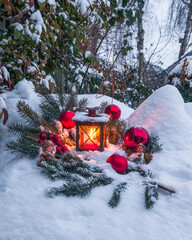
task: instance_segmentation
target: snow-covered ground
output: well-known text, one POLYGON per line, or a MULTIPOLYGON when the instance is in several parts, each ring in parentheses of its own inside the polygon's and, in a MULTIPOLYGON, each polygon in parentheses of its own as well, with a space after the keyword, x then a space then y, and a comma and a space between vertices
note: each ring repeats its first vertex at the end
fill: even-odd
MULTIPOLYGON (((122 150, 116 146, 111 145, 103 152, 82 152, 79 156, 90 159, 91 163, 102 165, 106 174, 116 180, 109 186, 95 188, 87 198, 74 198, 58 197, 51 199, 46 197, 45 190, 51 186, 60 185, 60 182, 50 182, 45 176, 41 174, 35 160, 17 159, 12 156, 1 147, 0 162, 0 240, 78 240, 122 240, 126 239, 135 240, 168 240, 172 239, 181 240, 192 240, 192 211, 191 207, 192 191, 192 110, 190 104, 185 104, 176 88, 172 86, 166 86, 154 92, 142 105, 134 111, 121 103, 114 101, 121 109, 123 119, 128 118, 128 126, 139 125, 147 129, 150 133, 154 133, 158 135, 163 146, 163 151, 154 155, 152 162, 145 166, 153 172, 153 177, 164 184, 175 189, 177 194, 168 195, 166 191, 159 194, 159 199, 152 210, 145 210, 144 205, 144 193, 143 178, 137 173, 132 173, 125 175, 119 175, 106 162, 108 157, 115 152, 125 154, 122 150), (110 199, 116 184, 122 181, 128 182, 128 188, 123 194, 118 208, 111 209, 107 204, 110 199)), ((34 108, 38 110, 38 98, 31 89, 31 82, 21 81, 11 93, 7 92, 2 95, 5 99, 10 117, 8 123, 21 121, 16 109, 16 104, 19 99, 25 99, 34 108)), ((0 124, 1 137, 0 141, 1 145, 13 138, 7 131, 7 127, 0 124)), ((97 99, 94 95, 87 95, 90 106, 96 106, 102 101, 111 100, 108 96, 97 99)))

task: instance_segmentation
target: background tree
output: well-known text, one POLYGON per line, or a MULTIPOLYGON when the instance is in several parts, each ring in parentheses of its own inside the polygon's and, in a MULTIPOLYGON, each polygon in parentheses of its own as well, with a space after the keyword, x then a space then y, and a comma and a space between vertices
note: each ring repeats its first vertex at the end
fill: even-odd
POLYGON ((181 45, 180 44, 180 49, 178 58, 181 59, 181 58, 186 52, 191 45, 192 43, 190 38, 192 30, 192 19, 191 21, 192 15, 192 1, 190 0, 184 0, 178 1, 172 0, 170 6, 170 12, 168 16, 169 18, 169 27, 170 25, 172 32, 173 30, 175 31, 179 30, 178 33, 179 37, 180 35, 179 41, 181 45), (182 35, 180 34, 181 32, 182 34, 182 35))

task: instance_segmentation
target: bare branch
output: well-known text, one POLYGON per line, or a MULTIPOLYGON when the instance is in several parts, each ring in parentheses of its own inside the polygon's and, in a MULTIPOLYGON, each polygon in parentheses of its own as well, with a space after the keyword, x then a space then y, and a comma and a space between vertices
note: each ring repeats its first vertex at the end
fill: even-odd
POLYGON ((24 15, 29 12, 29 9, 24 12, 17 15, 11 17, 7 17, 0 15, 0 18, 4 19, 8 21, 15 20, 15 19, 19 19, 20 17, 20 20, 23 16, 24 15))
POLYGON ((191 4, 189 3, 184 0, 182 0, 183 3, 187 5, 191 4))

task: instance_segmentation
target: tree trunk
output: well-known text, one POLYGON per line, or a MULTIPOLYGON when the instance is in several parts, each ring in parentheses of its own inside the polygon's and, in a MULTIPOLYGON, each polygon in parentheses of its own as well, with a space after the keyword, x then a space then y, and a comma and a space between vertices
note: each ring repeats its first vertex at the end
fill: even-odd
POLYGON ((140 20, 138 20, 138 42, 137 46, 138 52, 139 71, 138 70, 139 80, 141 83, 143 79, 144 63, 144 56, 143 52, 144 48, 144 37, 143 20, 143 16, 144 12, 143 10, 144 4, 140 3, 137 4, 139 4, 138 8, 139 7, 140 16, 140 20))
POLYGON ((190 38, 192 27, 192 0, 190 0, 190 3, 188 5, 188 13, 187 17, 186 26, 183 39, 182 38, 179 54, 179 61, 184 54, 187 48, 190 38))

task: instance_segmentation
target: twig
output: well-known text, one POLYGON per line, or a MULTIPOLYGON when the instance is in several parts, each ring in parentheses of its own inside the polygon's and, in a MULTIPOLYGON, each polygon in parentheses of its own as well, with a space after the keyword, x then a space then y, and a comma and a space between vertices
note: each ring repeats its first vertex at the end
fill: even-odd
POLYGON ((0 18, 2 18, 8 21, 20 18, 25 14, 29 12, 29 9, 24 12, 15 16, 11 17, 7 17, 0 15, 0 18))

